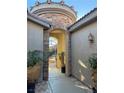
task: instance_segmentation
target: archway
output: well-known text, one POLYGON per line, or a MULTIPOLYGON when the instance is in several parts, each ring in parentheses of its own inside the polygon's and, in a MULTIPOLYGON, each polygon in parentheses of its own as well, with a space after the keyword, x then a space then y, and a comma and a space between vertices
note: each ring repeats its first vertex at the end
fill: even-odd
MULTIPOLYGON (((64 64, 65 70, 65 74, 66 76, 70 76, 71 74, 71 65, 70 61, 71 63, 70 56, 70 44, 69 33, 65 30, 58 28, 60 29, 57 29, 53 28, 55 29, 51 29, 48 31, 44 31, 44 46, 43 44, 44 48, 44 59, 49 50, 49 37, 53 37, 57 39, 58 42, 57 47, 57 55, 56 53, 57 57, 56 57, 57 59, 57 65, 56 67, 61 70, 64 64)), ((47 81, 49 77, 49 60, 50 56, 48 59, 43 62, 43 80, 46 80, 47 81)), ((61 71, 60 72, 61 74, 61 71)))
POLYGON ((57 68, 58 70, 57 59, 57 50, 58 42, 57 38, 50 36, 49 39, 49 52, 51 55, 50 54, 48 62, 49 66, 49 77, 52 77, 52 74, 51 76, 52 72, 54 72, 57 68))
MULTIPOLYGON (((56 44, 52 46, 52 43, 53 41, 50 41, 50 39, 49 40, 49 50, 51 45, 52 47, 52 48, 56 50, 56 55, 54 55, 54 59, 52 56, 52 59, 48 59, 50 60, 55 60, 54 64, 55 63, 54 67, 56 67, 59 71, 59 73, 64 73, 62 74, 68 75, 69 71, 68 73, 68 35, 67 31, 66 31, 62 29, 53 29, 55 30, 51 30, 49 34, 49 38, 54 38, 54 41, 54 42, 58 42, 56 44)), ((50 61, 49 62, 49 67, 50 65, 50 61)), ((49 69, 52 70, 52 69, 53 68, 49 69)))

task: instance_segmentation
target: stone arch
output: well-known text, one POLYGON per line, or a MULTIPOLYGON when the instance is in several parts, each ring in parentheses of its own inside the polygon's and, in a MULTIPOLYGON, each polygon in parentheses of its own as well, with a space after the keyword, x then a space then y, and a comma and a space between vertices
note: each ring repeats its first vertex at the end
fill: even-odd
MULTIPOLYGON (((69 39, 70 35, 66 29, 58 28, 53 28, 55 29, 51 28, 53 29, 49 29, 49 31, 44 31, 44 51, 47 52, 48 52, 49 48, 49 41, 48 40, 50 36, 56 36, 54 37, 58 38, 58 43, 60 44, 58 48, 58 52, 65 52, 65 61, 64 59, 65 63, 66 71, 65 75, 68 76, 72 75, 71 74, 71 70, 70 55, 70 37, 69 39)), ((48 80, 49 75, 48 66, 49 68, 48 59, 45 63, 44 61, 43 68, 43 80, 48 80)))
MULTIPOLYGON (((70 59, 70 55, 69 51, 70 53, 69 49, 70 51, 70 46, 69 33, 66 29, 62 28, 56 28, 49 30, 49 35, 50 37, 51 33, 56 33, 58 30, 58 33, 62 34, 63 32, 64 37, 65 38, 63 38, 65 42, 64 41, 64 46, 63 44, 59 45, 61 46, 61 45, 65 47, 64 51, 65 53, 65 62, 66 72, 66 76, 70 76, 71 72, 70 68, 71 68, 70 59)), ((57 35, 60 37, 61 37, 61 35, 57 35)), ((60 49, 60 51, 61 51, 61 50, 60 49)))

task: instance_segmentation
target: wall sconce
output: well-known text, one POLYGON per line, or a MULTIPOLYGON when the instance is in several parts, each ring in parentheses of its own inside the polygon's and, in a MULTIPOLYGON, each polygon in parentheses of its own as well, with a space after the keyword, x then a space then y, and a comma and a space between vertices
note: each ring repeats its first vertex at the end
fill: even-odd
POLYGON ((88 37, 88 41, 91 43, 95 42, 94 41, 94 35, 93 37, 92 33, 89 33, 88 37))

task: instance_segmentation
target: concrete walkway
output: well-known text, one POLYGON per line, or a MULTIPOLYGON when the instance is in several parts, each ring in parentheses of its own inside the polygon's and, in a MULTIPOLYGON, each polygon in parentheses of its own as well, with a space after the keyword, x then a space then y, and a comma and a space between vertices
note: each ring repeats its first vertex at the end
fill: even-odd
POLYGON ((49 74, 49 81, 47 82, 43 82, 36 85, 36 89, 35 93, 91 93, 93 92, 79 81, 73 77, 66 77, 64 74, 60 73, 59 69, 55 68, 52 67, 56 64, 53 63, 51 67, 49 69, 50 73, 49 74))

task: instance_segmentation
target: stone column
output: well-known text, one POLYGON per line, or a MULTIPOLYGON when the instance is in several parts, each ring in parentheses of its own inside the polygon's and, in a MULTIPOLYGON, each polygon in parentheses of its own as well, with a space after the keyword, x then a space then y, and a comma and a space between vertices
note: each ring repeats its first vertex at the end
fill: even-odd
POLYGON ((43 39, 43 52, 44 50, 43 55, 43 60, 44 58, 43 65, 43 80, 47 81, 48 80, 49 72, 48 68, 49 69, 48 59, 49 45, 49 31, 48 30, 44 30, 43 39))
POLYGON ((69 32, 68 35, 68 57, 69 67, 69 71, 70 73, 68 74, 72 75, 72 69, 71 56, 71 36, 69 32))
POLYGON ((67 55, 67 59, 66 70, 66 74, 67 76, 71 76, 72 72, 71 74, 71 46, 70 33, 68 31, 66 34, 66 47, 67 55))

